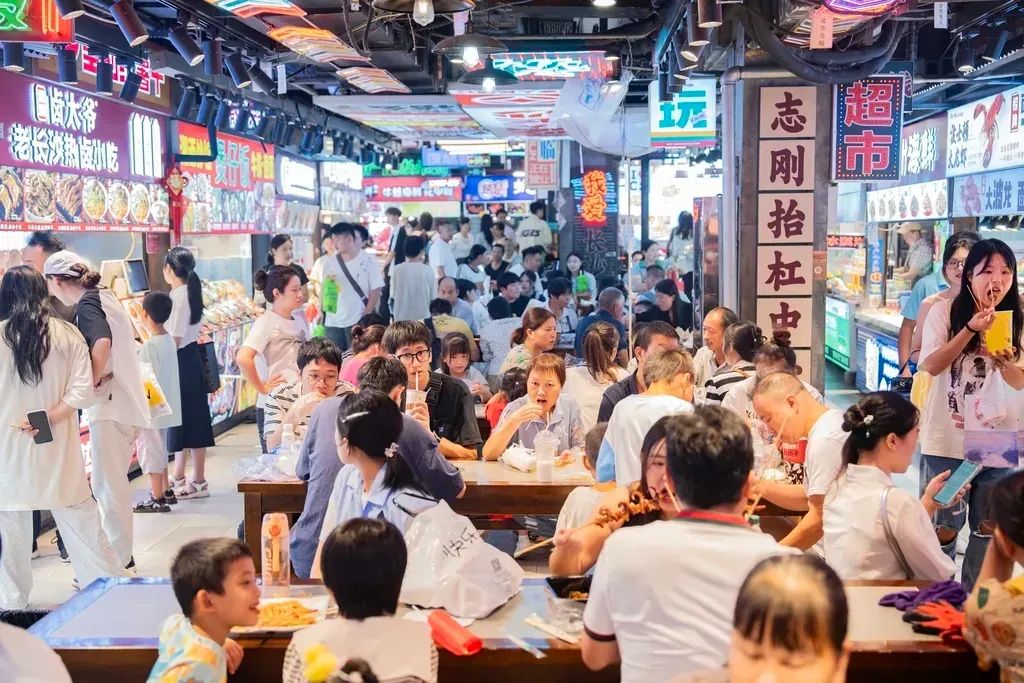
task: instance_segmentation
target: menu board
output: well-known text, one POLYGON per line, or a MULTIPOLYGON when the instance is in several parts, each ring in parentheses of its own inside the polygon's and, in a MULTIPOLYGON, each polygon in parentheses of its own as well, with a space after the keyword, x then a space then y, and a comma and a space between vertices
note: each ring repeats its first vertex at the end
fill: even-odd
POLYGON ((347 213, 358 214, 362 212, 364 208, 362 185, 363 174, 361 165, 357 163, 348 161, 321 162, 320 171, 320 202, 322 211, 330 213, 347 213))
MULTIPOLYGON (((217 159, 211 162, 180 162, 181 171, 190 180, 184 191, 187 203, 182 220, 182 231, 186 233, 240 233, 273 232, 277 229, 276 206, 274 146, 223 133, 217 133, 217 159)), ((183 154, 210 154, 209 130, 197 125, 176 121, 173 139, 176 151, 183 154)))
POLYGON ((33 230, 45 225, 64 231, 166 231, 168 227, 168 194, 157 182, 164 172, 162 120, 140 109, 70 89, 0 71, 0 89, 4 94, 0 105, 0 230, 33 230))

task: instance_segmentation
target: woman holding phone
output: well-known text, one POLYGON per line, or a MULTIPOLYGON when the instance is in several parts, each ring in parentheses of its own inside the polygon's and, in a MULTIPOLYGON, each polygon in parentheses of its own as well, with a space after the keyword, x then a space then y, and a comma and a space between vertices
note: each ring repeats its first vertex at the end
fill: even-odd
POLYGON ((46 279, 28 266, 18 266, 7 271, 0 283, 0 376, 7 391, 18 400, 0 401, 0 536, 4 546, 0 558, 0 609, 23 609, 28 605, 32 582, 30 551, 32 535, 32 509, 50 509, 68 550, 78 583, 83 586, 102 576, 118 576, 124 574, 102 528, 99 509, 91 493, 82 462, 77 410, 90 407, 95 401, 89 352, 81 332, 52 313, 46 279), (50 435, 29 425, 27 414, 44 411, 50 435))
MULTIPOLYGON (((1003 441, 1008 450, 1017 451, 1016 432, 1024 415, 1024 372, 1019 365, 1024 344, 1024 317, 1017 285, 1015 256, 1009 246, 1000 240, 991 239, 978 241, 970 250, 964 263, 961 288, 954 300, 936 302, 925 321, 918 369, 935 377, 933 389, 927 396, 921 426, 921 482, 926 483, 943 471, 955 472, 965 458, 965 445, 975 444, 979 435, 990 445, 1003 441), (1010 329, 1010 343, 1008 347, 996 343, 989 331, 998 325, 1010 329), (989 410, 993 396, 997 398, 998 410, 989 410), (955 427, 951 430, 943 427, 951 418, 955 427)), ((977 474, 965 499, 968 503, 966 517, 972 531, 964 559, 962 581, 967 590, 973 588, 990 538, 980 532, 982 523, 989 519, 989 493, 994 483, 1010 472, 1011 468, 983 467, 977 474)), ((937 523, 959 530, 965 522, 965 513, 946 510, 938 513, 937 523)))

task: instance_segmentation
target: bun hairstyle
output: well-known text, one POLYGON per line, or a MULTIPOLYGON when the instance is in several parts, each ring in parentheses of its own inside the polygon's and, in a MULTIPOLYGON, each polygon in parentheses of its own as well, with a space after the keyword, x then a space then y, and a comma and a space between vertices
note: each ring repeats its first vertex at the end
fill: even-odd
POLYGON ((365 351, 376 344, 380 344, 386 328, 384 325, 373 325, 365 326, 358 324, 351 329, 352 343, 352 349, 353 353, 360 353, 365 351))
POLYGON ((521 326, 513 332, 511 340, 514 345, 520 345, 525 343, 527 339, 527 333, 535 331, 545 324, 549 320, 554 320, 554 315, 547 308, 535 307, 529 309, 524 313, 521 326))
POLYGON ((845 412, 842 429, 850 434, 843 448, 844 467, 851 464, 859 464, 859 458, 863 453, 871 451, 891 433, 901 438, 917 426, 919 417, 918 409, 907 399, 898 393, 885 391, 866 394, 860 401, 845 412))
POLYGON ((612 355, 616 352, 620 340, 618 332, 612 324, 602 321, 598 321, 590 325, 586 332, 583 342, 583 354, 587 369, 596 382, 605 382, 609 383, 617 381, 612 355))
POLYGON ((169 250, 165 258, 165 265, 170 268, 176 277, 186 282, 190 313, 189 324, 197 324, 201 321, 204 307, 202 295, 201 282, 195 271, 196 262, 194 256, 188 249, 178 246, 169 250))
POLYGON ((772 340, 766 342, 758 349, 753 358, 753 363, 770 363, 775 364, 784 363, 789 371, 799 375, 802 371, 796 360, 796 355, 791 346, 791 334, 788 330, 780 329, 772 331, 772 340))
POLYGON ((96 289, 102 279, 100 273, 91 270, 86 264, 80 263, 70 266, 75 275, 52 275, 53 278, 64 282, 76 282, 86 289, 96 289))
POLYGON ((254 276, 254 284, 257 289, 262 292, 267 301, 272 303, 278 297, 273 292, 283 293, 292 278, 297 278, 298 276, 295 270, 291 267, 273 265, 268 268, 257 271, 254 276))
POLYGON ((765 345, 766 340, 760 327, 749 321, 742 321, 731 325, 725 330, 724 337, 725 347, 734 351, 746 362, 752 362, 757 353, 765 345))
POLYGON ((278 234, 271 239, 270 248, 267 254, 267 268, 275 265, 274 256, 273 252, 285 244, 291 241, 291 237, 286 234, 278 234))

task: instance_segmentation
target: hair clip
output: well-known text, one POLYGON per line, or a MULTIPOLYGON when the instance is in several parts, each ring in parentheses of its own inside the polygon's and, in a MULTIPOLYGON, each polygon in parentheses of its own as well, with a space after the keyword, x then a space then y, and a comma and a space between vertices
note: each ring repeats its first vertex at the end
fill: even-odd
POLYGON ((369 411, 362 411, 350 414, 340 420, 341 422, 346 423, 358 418, 370 415, 369 411))
POLYGON ((870 425, 873 423, 874 417, 873 415, 869 415, 865 416, 863 421, 865 425, 870 425))
POLYGON ((398 445, 396 442, 392 442, 385 450, 384 453, 386 458, 390 459, 394 458, 396 454, 398 449, 398 445))

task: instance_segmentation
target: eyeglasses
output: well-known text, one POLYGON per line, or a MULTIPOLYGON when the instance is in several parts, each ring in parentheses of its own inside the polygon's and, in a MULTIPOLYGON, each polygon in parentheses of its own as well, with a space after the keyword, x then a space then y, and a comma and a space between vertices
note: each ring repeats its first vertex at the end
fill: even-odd
POLYGON ((414 353, 409 353, 398 355, 396 356, 403 365, 409 365, 415 361, 420 362, 428 362, 431 358, 431 351, 427 349, 414 353))
POLYGON ((963 270, 965 264, 965 260, 951 260, 947 262, 947 267, 953 268, 955 270, 963 270))

